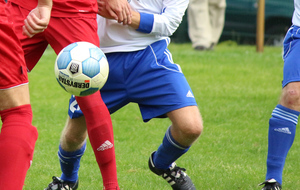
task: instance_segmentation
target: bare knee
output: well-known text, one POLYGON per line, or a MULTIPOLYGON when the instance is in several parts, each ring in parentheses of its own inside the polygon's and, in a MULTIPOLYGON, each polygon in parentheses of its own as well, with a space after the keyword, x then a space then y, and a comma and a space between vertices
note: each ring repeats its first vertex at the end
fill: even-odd
POLYGON ((171 133, 174 139, 180 144, 184 146, 189 146, 199 137, 202 132, 203 128, 203 124, 201 115, 197 106, 186 106, 188 107, 181 108, 168 113, 168 116, 172 122, 171 131, 171 133))
POLYGON ((179 123, 175 124, 173 123, 171 127, 171 133, 174 139, 180 144, 187 147, 192 145, 198 138, 201 134, 203 130, 203 124, 201 120, 199 121, 190 121, 186 122, 178 124, 179 123))
POLYGON ((62 135, 62 137, 67 144, 71 146, 71 145, 74 146, 78 146, 84 142, 86 138, 87 137, 83 134, 74 134, 70 131, 67 132, 63 134, 65 135, 62 135))
POLYGON ((283 89, 280 101, 280 104, 288 108, 295 110, 300 111, 300 83, 296 82, 298 83, 291 83, 289 84, 283 89))
POLYGON ((203 123, 200 121, 193 121, 186 123, 186 125, 185 126, 181 126, 180 128, 183 135, 187 137, 185 138, 193 139, 197 139, 201 134, 203 130, 203 123))

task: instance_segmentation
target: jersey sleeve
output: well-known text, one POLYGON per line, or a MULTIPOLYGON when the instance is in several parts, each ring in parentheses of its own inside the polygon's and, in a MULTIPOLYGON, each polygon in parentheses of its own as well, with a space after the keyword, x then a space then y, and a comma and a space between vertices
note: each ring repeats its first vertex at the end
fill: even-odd
POLYGON ((166 0, 162 2, 164 2, 164 6, 160 14, 153 14, 140 12, 141 17, 140 24, 139 28, 137 30, 141 32, 158 35, 159 36, 171 36, 176 30, 181 22, 186 10, 188 6, 188 0, 166 0))

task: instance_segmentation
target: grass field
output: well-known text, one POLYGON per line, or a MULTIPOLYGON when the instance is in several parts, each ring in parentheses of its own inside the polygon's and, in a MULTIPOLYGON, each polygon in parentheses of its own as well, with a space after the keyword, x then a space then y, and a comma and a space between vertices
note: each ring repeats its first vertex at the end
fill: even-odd
MULTIPOLYGON (((268 122, 272 111, 277 104, 281 90, 282 70, 281 47, 265 47, 264 53, 257 53, 254 46, 240 46, 230 42, 225 42, 217 46, 214 52, 198 52, 193 50, 190 44, 171 44, 169 48, 172 52, 174 61, 181 65, 183 71, 193 90, 204 120, 204 132, 188 153, 177 161, 178 165, 187 168, 187 172, 194 182, 198 190, 247 190, 260 189, 257 185, 264 180, 266 166, 268 122)), ((66 119, 69 95, 61 89, 55 80, 53 67, 56 56, 53 51, 49 48, 33 71, 29 74, 30 80, 31 99, 34 115, 33 123, 39 129, 39 138, 36 144, 33 166, 29 169, 25 183, 24 190, 41 190, 46 187, 51 180, 52 175, 60 176, 60 168, 57 156, 57 152, 60 135, 66 119)), ((143 124, 137 105, 131 104, 112 115, 115 137, 115 143, 119 183, 122 190, 166 190, 171 189, 164 180, 151 173, 147 165, 148 158, 151 152, 157 149, 170 122, 168 119, 156 119, 143 124)), ((82 159, 80 173, 80 190, 102 190, 101 176, 91 147, 89 143, 86 152, 82 159)), ((295 142, 288 156, 284 171, 283 186, 284 190, 296 190, 300 185, 299 175, 300 165, 300 141, 296 135, 295 142)))

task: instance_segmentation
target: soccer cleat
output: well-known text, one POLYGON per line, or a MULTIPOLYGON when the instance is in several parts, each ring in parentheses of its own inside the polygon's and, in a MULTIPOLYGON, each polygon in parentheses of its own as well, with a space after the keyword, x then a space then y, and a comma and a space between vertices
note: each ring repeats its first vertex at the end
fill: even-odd
POLYGON ((271 179, 267 180, 264 182, 258 185, 263 185, 265 186, 261 189, 264 190, 281 190, 282 188, 280 184, 281 183, 279 183, 274 179, 271 179))
POLYGON ((153 162, 153 159, 152 159, 154 152, 150 155, 149 162, 148 162, 150 170, 154 173, 158 175, 163 177, 171 186, 173 189, 174 190, 196 190, 196 189, 193 183, 189 177, 184 171, 186 171, 186 169, 185 168, 181 168, 177 166, 176 166, 175 162, 173 163, 169 169, 160 169, 156 168, 153 162))
POLYGON ((62 180, 58 177, 53 176, 52 179, 53 181, 49 184, 47 188, 43 189, 46 190, 76 190, 78 187, 78 179, 75 183, 67 182, 63 180, 62 180))

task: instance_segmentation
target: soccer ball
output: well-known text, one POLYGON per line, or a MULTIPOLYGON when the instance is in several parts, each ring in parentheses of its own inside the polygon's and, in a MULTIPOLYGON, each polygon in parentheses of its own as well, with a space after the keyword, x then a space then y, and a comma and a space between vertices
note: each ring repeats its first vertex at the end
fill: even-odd
POLYGON ((76 96, 86 96, 94 93, 101 89, 106 82, 108 77, 109 71, 109 66, 105 55, 100 48, 91 43, 87 42, 76 42, 67 46, 61 50, 56 59, 54 69, 56 78, 61 87, 66 91, 76 96))

